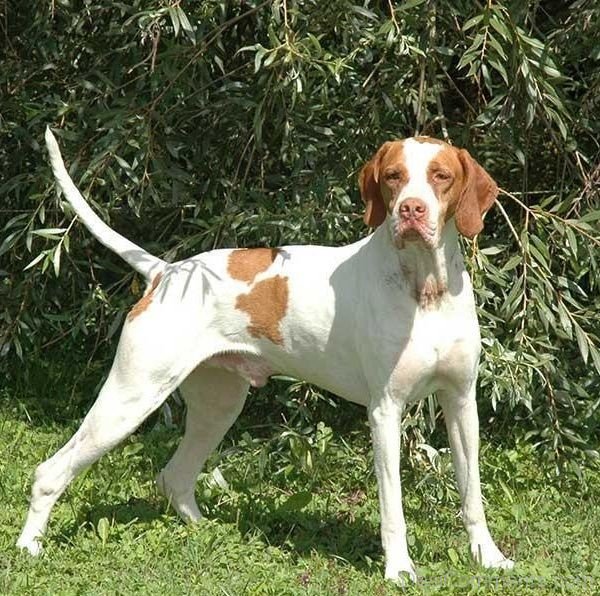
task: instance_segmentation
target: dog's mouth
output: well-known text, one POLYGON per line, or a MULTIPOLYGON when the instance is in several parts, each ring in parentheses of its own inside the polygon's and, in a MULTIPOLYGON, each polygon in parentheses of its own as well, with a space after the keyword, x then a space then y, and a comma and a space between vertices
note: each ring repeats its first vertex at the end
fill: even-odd
POLYGON ((418 243, 429 249, 434 249, 437 245, 437 228, 426 222, 411 221, 409 222, 400 222, 396 228, 396 239, 400 248, 404 248, 407 243, 418 243))

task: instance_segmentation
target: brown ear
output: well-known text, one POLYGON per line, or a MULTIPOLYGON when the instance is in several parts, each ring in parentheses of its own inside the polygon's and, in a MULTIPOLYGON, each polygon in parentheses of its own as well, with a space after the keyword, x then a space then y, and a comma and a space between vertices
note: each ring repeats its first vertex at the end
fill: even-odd
POLYGON ((359 174, 359 185, 361 197, 366 206, 365 212, 363 218, 366 225, 373 228, 377 227, 386 219, 386 210, 379 183, 379 169, 381 159, 389 147, 389 142, 385 142, 379 149, 369 162, 364 165, 359 174))
POLYGON ((483 228, 483 215, 494 203, 498 194, 498 186, 490 176, 471 156, 466 150, 462 149, 457 154, 463 167, 464 175, 463 189, 455 210, 455 220, 458 231, 463 235, 469 238, 476 236, 483 228))

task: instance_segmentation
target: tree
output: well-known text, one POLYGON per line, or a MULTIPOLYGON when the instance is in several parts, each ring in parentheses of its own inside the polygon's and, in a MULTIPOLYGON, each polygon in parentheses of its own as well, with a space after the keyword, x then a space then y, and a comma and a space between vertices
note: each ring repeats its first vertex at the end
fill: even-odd
MULTIPOLYGON (((18 4, 6 2, 0 32, 4 40, 1 73, 0 159, 3 233, 0 290, 3 301, 0 361, 14 395, 61 392, 78 378, 87 387, 105 367, 126 306, 140 290, 132 273, 95 243, 59 204, 42 144, 45 124, 54 125, 75 179, 107 222, 169 261, 216 247, 290 244, 304 242, 343 244, 364 234, 355 180, 358 169, 383 140, 420 133, 439 136, 471 150, 503 187, 498 206, 488 216, 483 236, 465 246, 479 301, 484 345, 481 386, 488 416, 509 431, 517 419, 539 448, 576 466, 582 455, 597 457, 600 354, 599 347, 600 169, 598 101, 600 82, 596 37, 600 9, 594 1, 485 3, 442 0, 331 1, 295 0, 184 3, 161 1, 121 3, 75 2, 18 4)), ((437 414, 432 401, 430 416, 408 418, 419 438, 437 414)), ((59 398, 75 408, 90 402, 91 394, 74 399, 59 398)))

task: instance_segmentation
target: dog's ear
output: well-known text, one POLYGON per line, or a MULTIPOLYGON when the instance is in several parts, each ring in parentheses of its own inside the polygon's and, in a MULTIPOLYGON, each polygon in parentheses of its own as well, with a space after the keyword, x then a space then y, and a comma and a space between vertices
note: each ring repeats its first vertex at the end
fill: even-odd
POLYGON ((455 211, 455 220, 458 231, 463 235, 471 239, 483 229, 483 216, 495 201, 498 194, 498 188, 496 183, 486 171, 471 156, 465 149, 459 149, 458 156, 464 171, 463 187, 455 211))
POLYGON ((379 178, 381 160, 389 148, 391 142, 385 142, 378 150, 368 163, 364 165, 359 174, 359 185, 361 197, 366 206, 363 218, 366 225, 373 228, 377 227, 386 219, 386 209, 380 187, 379 178))

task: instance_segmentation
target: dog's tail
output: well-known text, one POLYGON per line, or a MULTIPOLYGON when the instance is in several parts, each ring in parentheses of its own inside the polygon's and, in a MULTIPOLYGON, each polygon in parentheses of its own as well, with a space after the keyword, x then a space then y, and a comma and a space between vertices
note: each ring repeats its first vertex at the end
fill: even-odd
POLYGON ((78 190, 65 167, 57 141, 48 126, 45 133, 45 139, 54 175, 59 186, 63 192, 67 201, 72 207, 77 215, 92 234, 101 243, 124 259, 130 266, 142 275, 150 282, 158 273, 163 271, 166 263, 130 241, 112 229, 97 216, 78 190))

